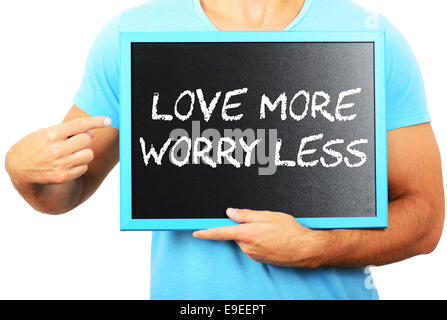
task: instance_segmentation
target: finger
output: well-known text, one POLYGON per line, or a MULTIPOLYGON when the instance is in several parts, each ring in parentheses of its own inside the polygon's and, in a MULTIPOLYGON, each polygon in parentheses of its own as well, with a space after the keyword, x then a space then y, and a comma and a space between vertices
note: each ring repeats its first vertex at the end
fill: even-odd
POLYGON ((94 158, 94 154, 92 150, 88 148, 79 151, 71 155, 67 158, 67 162, 69 163, 69 167, 74 167, 86 165, 90 163, 94 158))
POLYGON ((84 165, 80 166, 74 167, 54 177, 54 183, 58 184, 63 183, 74 180, 78 178, 88 171, 88 165, 84 165))
POLYGON ((198 238, 204 240, 229 241, 234 240, 241 240, 243 230, 241 230, 242 225, 237 225, 235 226, 231 226, 214 228, 210 229, 197 231, 193 232, 193 237, 198 238))
POLYGON ((111 119, 107 117, 102 116, 98 117, 88 117, 80 118, 60 124, 59 127, 61 137, 69 137, 81 133, 85 132, 92 129, 96 129, 103 128, 107 127, 111 125, 111 119))
POLYGON ((256 222, 267 221, 268 216, 271 212, 263 211, 258 211, 246 209, 240 209, 228 208, 226 212, 228 217, 234 221, 241 223, 256 222))
POLYGON ((67 171, 67 181, 70 181, 78 178, 84 174, 88 171, 88 165, 84 165, 76 167, 75 167, 67 171))
POLYGON ((81 133, 73 136, 68 139, 64 142, 65 146, 66 155, 69 155, 83 149, 90 147, 92 140, 92 139, 91 135, 86 132, 87 133, 81 133))

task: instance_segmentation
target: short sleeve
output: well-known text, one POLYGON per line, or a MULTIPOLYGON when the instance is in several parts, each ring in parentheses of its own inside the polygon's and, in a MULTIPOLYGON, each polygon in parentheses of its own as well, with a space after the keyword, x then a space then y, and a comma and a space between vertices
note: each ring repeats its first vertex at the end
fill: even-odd
POLYGON ((386 114, 387 130, 392 130, 398 128, 429 122, 431 121, 430 115, 427 106, 426 97, 423 79, 418 63, 414 54, 404 36, 390 23, 387 21, 386 40, 386 114))
POLYGON ((92 116, 107 116, 111 118, 113 127, 119 128, 119 19, 119 15, 105 26, 96 38, 90 50, 87 60, 82 81, 80 87, 73 100, 75 105, 87 113, 92 116))

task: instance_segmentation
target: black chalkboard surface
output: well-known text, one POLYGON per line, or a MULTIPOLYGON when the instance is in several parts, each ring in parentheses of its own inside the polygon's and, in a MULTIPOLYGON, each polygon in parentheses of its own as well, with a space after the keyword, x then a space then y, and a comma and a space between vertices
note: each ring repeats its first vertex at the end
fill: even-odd
POLYGON ((377 81, 376 41, 219 41, 213 42, 195 41, 193 35, 190 41, 160 42, 130 41, 130 107, 129 136, 123 144, 129 145, 130 163, 124 169, 130 177, 130 221, 135 222, 135 229, 196 229, 229 223, 225 214, 227 207, 277 211, 291 214, 310 227, 385 227, 386 223, 377 208, 383 209, 383 189, 378 192, 377 181, 386 177, 386 166, 377 163, 378 155, 383 159, 386 143, 377 140, 377 114, 378 105, 377 86, 383 85, 377 81))

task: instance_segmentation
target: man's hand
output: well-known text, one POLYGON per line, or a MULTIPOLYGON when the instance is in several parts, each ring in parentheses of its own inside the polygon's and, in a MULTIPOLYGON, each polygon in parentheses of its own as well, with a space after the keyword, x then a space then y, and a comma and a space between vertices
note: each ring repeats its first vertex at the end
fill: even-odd
POLYGON ((61 214, 72 210, 90 197, 117 163, 119 158, 119 131, 111 126, 111 120, 107 117, 92 117, 74 105, 67 114, 62 124, 39 130, 29 135, 11 147, 6 157, 6 168, 15 187, 22 196, 34 209, 47 214, 61 214))
POLYGON ((13 181, 20 184, 61 184, 76 179, 85 173, 88 169, 88 164, 93 160, 94 156, 93 152, 90 148, 94 134, 93 129, 104 128, 110 126, 111 120, 106 117, 87 117, 73 120, 52 127, 39 130, 29 135, 24 138, 11 148, 7 155, 6 164, 7 169, 10 174, 13 181))
POLYGON ((265 211, 256 211, 245 209, 236 209, 228 208, 227 213, 228 217, 241 224, 233 226, 222 227, 199 231, 194 231, 193 236, 205 240, 235 241, 244 253, 254 260, 263 263, 288 267, 303 267, 312 268, 319 267, 321 262, 320 258, 323 254, 325 250, 327 238, 325 231, 317 231, 306 228, 299 224, 293 216, 284 213, 265 211))

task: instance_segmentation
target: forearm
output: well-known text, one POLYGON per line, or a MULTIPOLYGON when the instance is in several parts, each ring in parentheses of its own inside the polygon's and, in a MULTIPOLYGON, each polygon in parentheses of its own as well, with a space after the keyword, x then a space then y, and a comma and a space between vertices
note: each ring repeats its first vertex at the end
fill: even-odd
POLYGON ((6 164, 6 169, 10 176, 13 185, 23 198, 35 209, 41 212, 49 214, 59 214, 67 212, 76 207, 83 200, 84 180, 82 176, 74 180, 59 184, 40 184, 21 180, 17 178, 13 171, 8 165, 8 158, 6 164))
POLYGON ((327 247, 318 265, 323 266, 350 267, 360 267, 372 265, 383 265, 392 263, 433 251, 437 244, 441 235, 443 223, 443 202, 431 202, 416 196, 404 196, 389 203, 389 225, 388 229, 370 230, 333 230, 327 232, 327 247))

